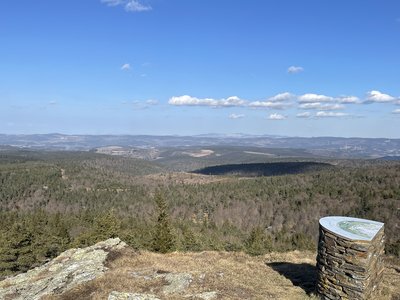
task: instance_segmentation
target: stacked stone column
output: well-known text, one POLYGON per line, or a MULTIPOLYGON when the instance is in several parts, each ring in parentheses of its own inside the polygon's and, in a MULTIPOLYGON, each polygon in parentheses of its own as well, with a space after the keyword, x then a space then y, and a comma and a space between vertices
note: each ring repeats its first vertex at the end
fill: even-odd
POLYGON ((317 291, 320 297, 325 300, 340 299, 350 299, 358 300, 371 299, 372 294, 380 282, 384 266, 383 264, 384 242, 384 230, 383 226, 370 241, 366 240, 357 240, 346 238, 326 229, 320 224, 320 230, 317 261, 318 274, 317 291))

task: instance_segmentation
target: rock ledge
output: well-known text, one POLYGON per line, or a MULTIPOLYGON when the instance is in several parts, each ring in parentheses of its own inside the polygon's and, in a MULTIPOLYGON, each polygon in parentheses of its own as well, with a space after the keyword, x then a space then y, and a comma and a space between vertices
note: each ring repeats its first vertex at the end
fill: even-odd
POLYGON ((86 248, 80 248, 70 249, 62 253, 57 257, 44 265, 13 277, 8 278, 0 282, 0 299, 28 299, 35 300, 47 295, 56 294, 60 294, 84 282, 92 280, 102 275, 107 269, 104 265, 109 252, 123 249, 127 245, 118 238, 103 241, 86 248))

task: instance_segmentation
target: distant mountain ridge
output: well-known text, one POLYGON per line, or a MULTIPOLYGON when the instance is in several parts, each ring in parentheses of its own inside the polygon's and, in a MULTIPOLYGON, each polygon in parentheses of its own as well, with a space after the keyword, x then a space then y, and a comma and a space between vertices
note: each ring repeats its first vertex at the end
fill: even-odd
POLYGON ((265 135, 247 135, 243 134, 223 135, 208 134, 193 136, 172 136, 132 135, 69 135, 54 133, 50 134, 34 134, 28 135, 0 134, 0 146, 11 146, 21 148, 41 149, 52 150, 81 150, 86 151, 107 146, 117 146, 135 148, 164 148, 222 146, 273 148, 289 148, 304 149, 312 154, 333 157, 347 157, 372 158, 400 156, 400 139, 372 138, 361 138, 323 137, 288 137, 265 135))

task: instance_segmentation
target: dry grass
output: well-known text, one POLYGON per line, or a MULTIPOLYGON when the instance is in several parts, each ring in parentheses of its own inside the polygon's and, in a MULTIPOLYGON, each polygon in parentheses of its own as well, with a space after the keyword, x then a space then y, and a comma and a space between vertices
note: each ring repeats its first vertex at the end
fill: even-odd
MULTIPOLYGON (((313 294, 313 289, 315 285, 315 253, 307 252, 272 253, 261 257, 251 257, 242 253, 212 252, 159 254, 148 252, 136 252, 129 249, 124 251, 123 255, 114 255, 108 262, 109 269, 104 276, 93 281, 80 286, 59 296, 46 297, 47 300, 54 299, 72 300, 81 299, 106 299, 111 291, 155 294, 161 299, 198 299, 193 297, 184 298, 185 295, 214 291, 218 293, 217 299, 317 299, 313 294), (189 273, 193 276, 193 280, 184 294, 163 296, 162 288, 166 283, 163 278, 155 275, 165 273, 189 273)), ((381 288, 375 299, 395 299, 400 293, 400 275, 395 268, 386 268, 381 288)))

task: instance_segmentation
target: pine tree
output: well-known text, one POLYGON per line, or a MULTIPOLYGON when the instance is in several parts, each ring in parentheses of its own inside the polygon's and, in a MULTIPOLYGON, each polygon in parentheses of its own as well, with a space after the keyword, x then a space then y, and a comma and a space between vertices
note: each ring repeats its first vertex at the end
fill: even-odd
POLYGON ((56 256, 66 249, 69 245, 71 241, 71 238, 69 234, 68 228, 65 222, 61 217, 61 213, 57 213, 50 219, 49 223, 49 227, 46 233, 46 237, 47 239, 45 255, 48 258, 52 258, 56 256))
POLYGON ((108 213, 102 214, 96 218, 95 219, 95 234, 99 240, 104 240, 109 238, 113 238, 117 237, 120 230, 121 224, 116 215, 115 214, 113 209, 112 209, 107 212, 108 213))
POLYGON ((184 226, 182 229, 182 234, 181 249, 184 251, 200 251, 202 247, 202 246, 198 238, 192 229, 191 230, 189 226, 184 226))
POLYGON ((0 275, 6 275, 10 274, 14 272, 23 272, 28 270, 36 261, 35 255, 33 252, 32 246, 34 239, 32 232, 27 227, 27 223, 15 223, 10 229, 9 231, 4 233, 2 237, 3 242, 0 248, 0 275))
POLYGON ((173 232, 172 234, 172 229, 169 218, 168 209, 167 203, 164 197, 158 192, 155 197, 155 201, 157 206, 158 214, 157 222, 155 226, 155 233, 152 246, 153 250, 157 252, 165 253, 169 252, 173 250, 175 246, 175 242, 173 232))
POLYGON ((251 232, 249 237, 246 241, 245 244, 246 248, 246 252, 251 255, 261 255, 266 253, 271 250, 272 247, 271 240, 265 233, 263 228, 261 227, 255 227, 251 232))

